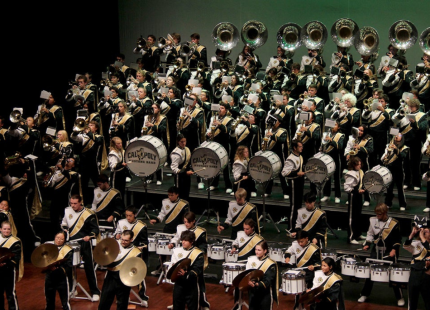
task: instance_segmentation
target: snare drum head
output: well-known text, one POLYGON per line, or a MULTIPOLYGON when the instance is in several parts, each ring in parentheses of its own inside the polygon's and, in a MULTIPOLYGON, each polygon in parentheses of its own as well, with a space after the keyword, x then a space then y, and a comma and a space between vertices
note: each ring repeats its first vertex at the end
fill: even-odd
POLYGON ((336 166, 334 161, 331 156, 326 154, 318 153, 318 157, 315 156, 309 159, 305 166, 304 172, 313 171, 306 173, 306 177, 313 183, 322 183, 334 173, 336 166))
POLYGON ((227 166, 228 162, 228 156, 227 152, 224 147, 220 144, 215 142, 207 142, 202 146, 194 150, 191 156, 191 163, 192 169, 197 172, 195 173, 199 176, 205 179, 214 178, 227 166), (203 170, 201 169, 206 168, 203 170))
POLYGON ((278 176, 282 168, 282 164, 280 159, 278 155, 273 152, 269 151, 264 152, 251 158, 249 162, 248 169, 249 173, 254 180, 260 183, 266 182, 278 176))
POLYGON ((157 171, 166 162, 167 156, 167 150, 162 141, 156 137, 150 136, 144 136, 137 140, 130 143, 125 151, 125 161, 128 167, 136 176, 143 177, 147 177, 151 175, 157 171))

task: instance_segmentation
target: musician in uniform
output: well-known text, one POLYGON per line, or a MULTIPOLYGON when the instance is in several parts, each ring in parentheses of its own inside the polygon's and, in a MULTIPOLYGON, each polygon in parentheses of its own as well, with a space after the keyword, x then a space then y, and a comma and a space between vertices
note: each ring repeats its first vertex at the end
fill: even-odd
POLYGON ((36 113, 34 117, 36 121, 36 125, 42 134, 45 134, 47 127, 54 127, 57 131, 65 129, 65 123, 64 119, 63 110, 61 107, 55 104, 56 102, 52 93, 50 93, 49 97, 43 104, 39 105, 36 113))
POLYGON ((10 249, 13 255, 10 259, 6 260, 0 264, 0 275, 1 279, 0 284, 0 305, 4 310, 5 308, 4 294, 6 294, 9 310, 19 309, 16 291, 16 282, 20 281, 24 272, 24 266, 21 240, 11 234, 11 224, 7 221, 3 221, 0 226, 1 227, 0 242, 0 248, 10 249))
POLYGON ((75 108, 78 108, 86 103, 88 106, 90 112, 92 112, 96 111, 95 100, 95 95, 93 91, 89 89, 87 89, 88 80, 86 76, 85 75, 82 75, 78 76, 77 81, 78 86, 74 85, 73 88, 77 90, 77 94, 73 98, 75 102, 74 105, 75 108))
POLYGON ((172 151, 170 155, 171 159, 171 168, 175 176, 175 185, 179 190, 179 196, 188 201, 190 192, 191 180, 191 175, 195 174, 192 172, 190 164, 191 153, 188 147, 186 147, 187 139, 181 134, 179 134, 176 139, 177 141, 177 147, 172 151))
POLYGON ((120 138, 115 137, 111 139, 110 146, 110 151, 108 156, 110 171, 111 169, 110 178, 110 185, 121 193, 121 197, 125 197, 125 191, 126 179, 128 171, 126 170, 127 163, 125 163, 123 144, 120 138))
POLYGON ((243 188, 239 188, 235 193, 236 201, 230 201, 226 220, 223 224, 219 224, 217 228, 218 232, 220 232, 232 226, 231 239, 236 239, 238 231, 242 229, 244 221, 248 218, 251 218, 257 224, 255 229, 258 234, 260 232, 259 223, 258 211, 255 205, 250 203, 245 200, 247 193, 243 188))
POLYGON ((105 97, 104 103, 98 105, 101 121, 102 132, 99 133, 105 137, 109 137, 110 129, 110 125, 112 118, 117 112, 118 104, 123 101, 119 96, 119 90, 114 87, 109 88, 110 94, 105 97))
POLYGON ((310 66, 321 65, 324 69, 326 66, 326 64, 322 57, 321 52, 323 51, 316 49, 308 49, 308 55, 302 56, 301 64, 300 65, 300 70, 304 72, 305 66, 306 65, 312 65, 310 66))
POLYGON ((146 87, 139 87, 137 91, 138 93, 138 99, 132 95, 131 96, 132 103, 130 105, 130 114, 132 114, 134 119, 134 128, 135 136, 139 137, 142 135, 141 133, 144 122, 145 117, 151 112, 152 108, 153 101, 147 95, 152 93, 147 93, 146 87))
POLYGON ((154 35, 148 35, 147 40, 147 50, 143 52, 142 61, 144 65, 144 69, 152 73, 156 71, 159 67, 160 63, 160 54, 162 53, 162 49, 158 48, 158 46, 155 46, 156 38, 154 35))
POLYGON ((309 119, 305 121, 303 126, 296 133, 295 139, 299 139, 303 145, 303 164, 306 164, 309 158, 313 157, 317 153, 318 149, 321 139, 321 129, 320 125, 315 122, 315 115, 312 111, 308 111, 309 119))
MULTIPOLYGON (((171 86, 168 91, 167 95, 163 93, 163 101, 161 104, 161 113, 167 117, 167 120, 169 132, 170 145, 168 149, 168 153, 171 154, 176 145, 172 142, 176 140, 178 134, 176 124, 180 110, 183 104, 180 98, 180 92, 178 88, 171 86)), ((172 79, 171 77, 166 79, 172 79)))
POLYGON ((306 89, 306 76, 302 74, 300 74, 300 64, 298 63, 293 63, 291 67, 291 72, 289 78, 289 79, 284 86, 288 89, 289 95, 292 99, 298 99, 300 94, 303 94, 306 89))
MULTIPOLYGON (((134 246, 133 243, 134 233, 130 230, 125 230, 121 235, 121 240, 118 242, 120 251, 115 259, 115 261, 107 265, 107 270, 102 289, 102 292, 98 309, 101 310, 110 309, 115 297, 117 301, 117 309, 125 310, 128 309, 128 304, 131 287, 124 284, 120 278, 120 271, 124 263, 130 258, 137 257, 141 257, 141 253, 140 249, 134 246)), ((148 307, 148 303, 146 301, 143 306, 148 307)))
MULTIPOLYGON (((395 219, 388 216, 388 209, 387 205, 383 203, 379 203, 374 210, 376 217, 372 217, 369 219, 370 223, 365 243, 363 247, 363 250, 367 251, 373 243, 374 245, 371 251, 371 258, 382 259, 397 262, 398 257, 401 244, 401 235, 399 222, 395 219)), ((361 296, 358 300, 358 302, 365 302, 371 293, 373 286, 373 281, 369 278, 367 278, 364 286, 361 292, 361 296)), ((393 285, 393 290, 396 298, 398 306, 404 306, 405 302, 403 296, 401 288, 393 285)))
POLYGON ((198 248, 195 245, 196 235, 191 231, 183 231, 181 237, 182 247, 178 247, 173 250, 172 261, 172 265, 181 260, 188 257, 192 262, 188 268, 179 270, 178 275, 180 276, 175 283, 173 291, 173 309, 178 310, 184 310, 186 305, 189 310, 197 310, 199 307, 199 278, 203 278, 204 264, 204 253, 198 248))
POLYGON ((430 70, 429 64, 430 56, 424 53, 422 58, 425 62, 417 65, 417 70, 420 68, 424 73, 416 73, 413 79, 410 84, 411 88, 417 92, 417 97, 422 104, 424 104, 426 112, 430 109, 430 80, 429 76, 430 70), (425 63, 427 64, 427 68, 425 68, 425 63))
POLYGON ((333 52, 331 60, 332 62, 330 68, 334 66, 336 67, 340 65, 341 63, 346 65, 352 69, 354 65, 353 57, 349 52, 348 54, 349 47, 347 47, 337 46, 337 52, 333 52))
POLYGON ((99 235, 99 227, 97 217, 94 211, 88 209, 82 205, 82 197, 78 195, 73 195, 70 199, 70 207, 65 208, 65 214, 61 225, 63 230, 66 231, 68 237, 68 241, 75 241, 79 243, 80 247, 80 253, 84 262, 84 269, 92 297, 92 301, 98 301, 100 297, 100 291, 97 286, 97 280, 93 263, 93 256, 91 239, 96 239, 99 235))
MULTIPOLYGON (((276 55, 271 57, 268 64, 266 68, 266 75, 271 68, 276 68, 280 67, 282 68, 287 67, 285 68, 291 69, 292 63, 293 63, 292 58, 287 56, 291 56, 293 55, 286 55, 285 49, 281 49, 283 48, 279 46, 277 48, 277 53, 276 55)), ((289 54, 293 54, 295 53, 293 52, 289 52, 289 54)))
MULTIPOLYGON (((251 114, 247 116, 244 115, 240 117, 240 121, 235 130, 231 130, 230 136, 235 138, 234 142, 235 142, 236 147, 242 146, 246 146, 249 151, 251 156, 255 156, 253 155, 260 150, 261 141, 260 131, 259 127, 256 123, 256 117, 251 114)), ((230 146, 234 146, 234 143, 232 145, 230 146)))
POLYGON ((412 71, 405 69, 406 64, 406 60, 403 55, 398 58, 398 64, 393 64, 388 66, 384 68, 385 74, 381 79, 381 83, 383 87, 383 91, 388 95, 390 103, 391 103, 391 108, 396 109, 399 107, 399 102, 404 92, 410 92, 411 89, 410 84, 414 77, 412 71))
POLYGON ((232 194, 233 196, 235 191, 236 192, 238 188, 243 188, 247 191, 247 195, 246 200, 249 201, 251 196, 256 198, 256 193, 255 182, 251 177, 248 172, 249 154, 249 149, 245 146, 239 146, 236 151, 232 168, 233 172, 233 175, 235 182, 232 194))
POLYGON ((58 249, 59 253, 54 262, 65 260, 65 261, 53 265, 54 261, 50 263, 51 267, 46 270, 45 283, 45 288, 46 310, 54 310, 55 306, 56 292, 58 291, 62 306, 62 309, 69 310, 71 309, 69 301, 70 292, 69 287, 72 287, 73 277, 72 273, 73 263, 73 250, 70 246, 65 244, 65 235, 63 231, 56 233, 54 242, 46 242, 49 244, 54 244, 58 249))
POLYGON ((207 51, 206 47, 200 44, 200 36, 198 33, 194 33, 190 35, 191 41, 195 46, 194 52, 190 58, 190 68, 197 68, 197 64, 202 61, 204 65, 207 66, 207 51))
POLYGON ((166 63, 169 65, 173 64, 175 60, 179 57, 180 57, 181 43, 180 45, 181 40, 181 36, 180 34, 175 32, 170 35, 173 40, 173 41, 169 40, 169 36, 166 41, 166 45, 171 47, 170 49, 166 49, 166 48, 163 49, 163 53, 167 54, 166 59, 166 63))
POLYGON ((257 227, 257 223, 251 218, 247 218, 243 223, 243 230, 237 232, 237 236, 232 245, 232 253, 238 252, 238 260, 244 260, 251 256, 255 254, 255 247, 259 244, 265 240, 262 236, 255 232, 255 228, 257 227))
MULTIPOLYGON (((5 221, 8 221, 11 225, 11 231, 12 235, 17 236, 17 231, 13 218, 12 214, 10 211, 9 205, 8 201, 1 196, 0 197, 0 224, 5 221)), ((6 189, 5 187, 0 186, 0 191, 2 188, 6 189)))
POLYGON ((236 60, 236 65, 242 67, 246 69, 253 69, 257 72, 262 66, 262 64, 260 60, 258 55, 255 54, 250 46, 246 45, 245 44, 242 51, 238 56, 236 60))

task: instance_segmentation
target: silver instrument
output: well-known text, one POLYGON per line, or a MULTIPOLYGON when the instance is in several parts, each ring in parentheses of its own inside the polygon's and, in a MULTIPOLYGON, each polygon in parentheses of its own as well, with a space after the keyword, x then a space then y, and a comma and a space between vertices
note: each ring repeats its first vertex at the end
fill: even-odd
POLYGON ((243 25, 241 32, 241 36, 243 43, 249 47, 254 50, 262 46, 266 43, 268 36, 268 31, 266 26, 262 23, 258 21, 254 20, 250 20, 243 25))
POLYGON ((216 48, 217 48, 223 51, 229 51, 233 49, 237 44, 239 40, 239 31, 235 25, 231 23, 227 22, 222 22, 217 24, 214 28, 212 32, 212 40, 216 48))
POLYGON ((430 55, 430 27, 428 28, 427 28, 421 33, 419 41, 420 48, 422 49, 425 54, 430 55))
POLYGON ((18 110, 14 110, 10 113, 10 117, 9 118, 12 123, 20 123, 18 122, 26 123, 26 120, 23 119, 22 116, 21 112, 18 110))
POLYGON ((377 52, 379 45, 379 37, 378 33, 373 27, 365 26, 359 30, 359 32, 354 41, 354 45, 359 54, 365 56, 369 56, 377 52))
POLYGON ((341 18, 335 22, 332 26, 331 31, 331 36, 333 41, 337 46, 344 47, 349 47, 354 44, 354 41, 359 31, 359 27, 352 19, 346 18, 341 18))
POLYGON ((416 42, 418 38, 418 32, 415 26, 412 22, 405 20, 399 20, 392 25, 389 30, 389 40, 392 45, 396 48, 402 50, 406 50, 413 46, 416 42))
POLYGON ((302 44, 302 42, 300 39, 301 29, 302 29, 298 24, 292 23, 286 23, 280 27, 277 33, 277 41, 279 46, 286 51, 292 52, 299 48, 302 44))
POLYGON ((315 50, 323 48, 323 47, 327 40, 328 32, 326 26, 322 23, 318 21, 311 21, 303 27, 300 35, 300 39, 307 49, 315 50))

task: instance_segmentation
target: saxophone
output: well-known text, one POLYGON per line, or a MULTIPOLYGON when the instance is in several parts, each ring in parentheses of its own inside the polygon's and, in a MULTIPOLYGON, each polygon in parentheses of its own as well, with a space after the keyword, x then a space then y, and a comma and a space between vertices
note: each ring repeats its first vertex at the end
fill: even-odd
POLYGON ((389 162, 393 155, 394 145, 394 138, 395 140, 394 136, 393 138, 388 146, 387 150, 387 154, 384 158, 383 161, 383 165, 386 166, 389 162))
MULTIPOLYGON (((211 127, 211 135, 210 140, 213 141, 215 134, 217 126, 216 126, 212 124, 211 127)), ((217 121, 218 119, 218 112, 215 112, 214 115, 214 121, 217 121)))
POLYGON ((185 121, 187 117, 188 116, 184 116, 184 112, 186 111, 189 112, 188 107, 188 105, 184 110, 182 114, 180 115, 179 120, 177 126, 178 127, 178 131, 179 131, 183 130, 183 128, 185 121))

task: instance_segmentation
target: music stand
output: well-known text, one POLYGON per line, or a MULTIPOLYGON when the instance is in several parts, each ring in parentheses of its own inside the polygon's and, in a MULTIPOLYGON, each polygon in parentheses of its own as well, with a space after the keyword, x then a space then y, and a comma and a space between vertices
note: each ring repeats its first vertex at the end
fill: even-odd
MULTIPOLYGON (((261 186, 263 190, 263 197, 262 195, 263 201, 263 223, 266 223, 267 219, 268 216, 270 220, 273 224, 278 233, 280 233, 280 231, 276 223, 271 216, 270 213, 266 212, 266 198, 265 193, 268 183, 268 181, 260 183, 259 183, 261 186)), ((263 230, 264 226, 265 225, 261 225, 259 230, 263 230)))
POLYGON ((211 212, 213 212, 217 218, 217 224, 219 224, 219 214, 215 210, 211 208, 210 201, 211 194, 210 187, 214 179, 215 178, 208 178, 207 180, 206 178, 207 184, 207 191, 208 195, 207 202, 207 208, 203 212, 198 219, 196 223, 196 227, 198 225, 202 217, 206 214, 207 214, 207 218, 205 221, 205 223, 211 223, 210 220, 210 216, 211 212))
MULTIPOLYGON (((148 198, 147 185, 148 185, 147 181, 147 177, 142 177, 142 179, 144 190, 144 203, 139 209, 136 215, 136 216, 139 215, 139 214, 144 207, 144 214, 148 220, 151 220, 147 212, 148 210, 148 198)), ((157 170, 158 172, 158 169, 157 170)))
POLYGON ((70 293, 70 298, 78 299, 89 300, 92 302, 94 302, 91 295, 86 291, 82 285, 78 282, 77 277, 77 266, 73 266, 73 287, 71 292, 70 293), (81 296, 77 296, 77 287, 79 287, 86 296, 87 297, 81 296))

